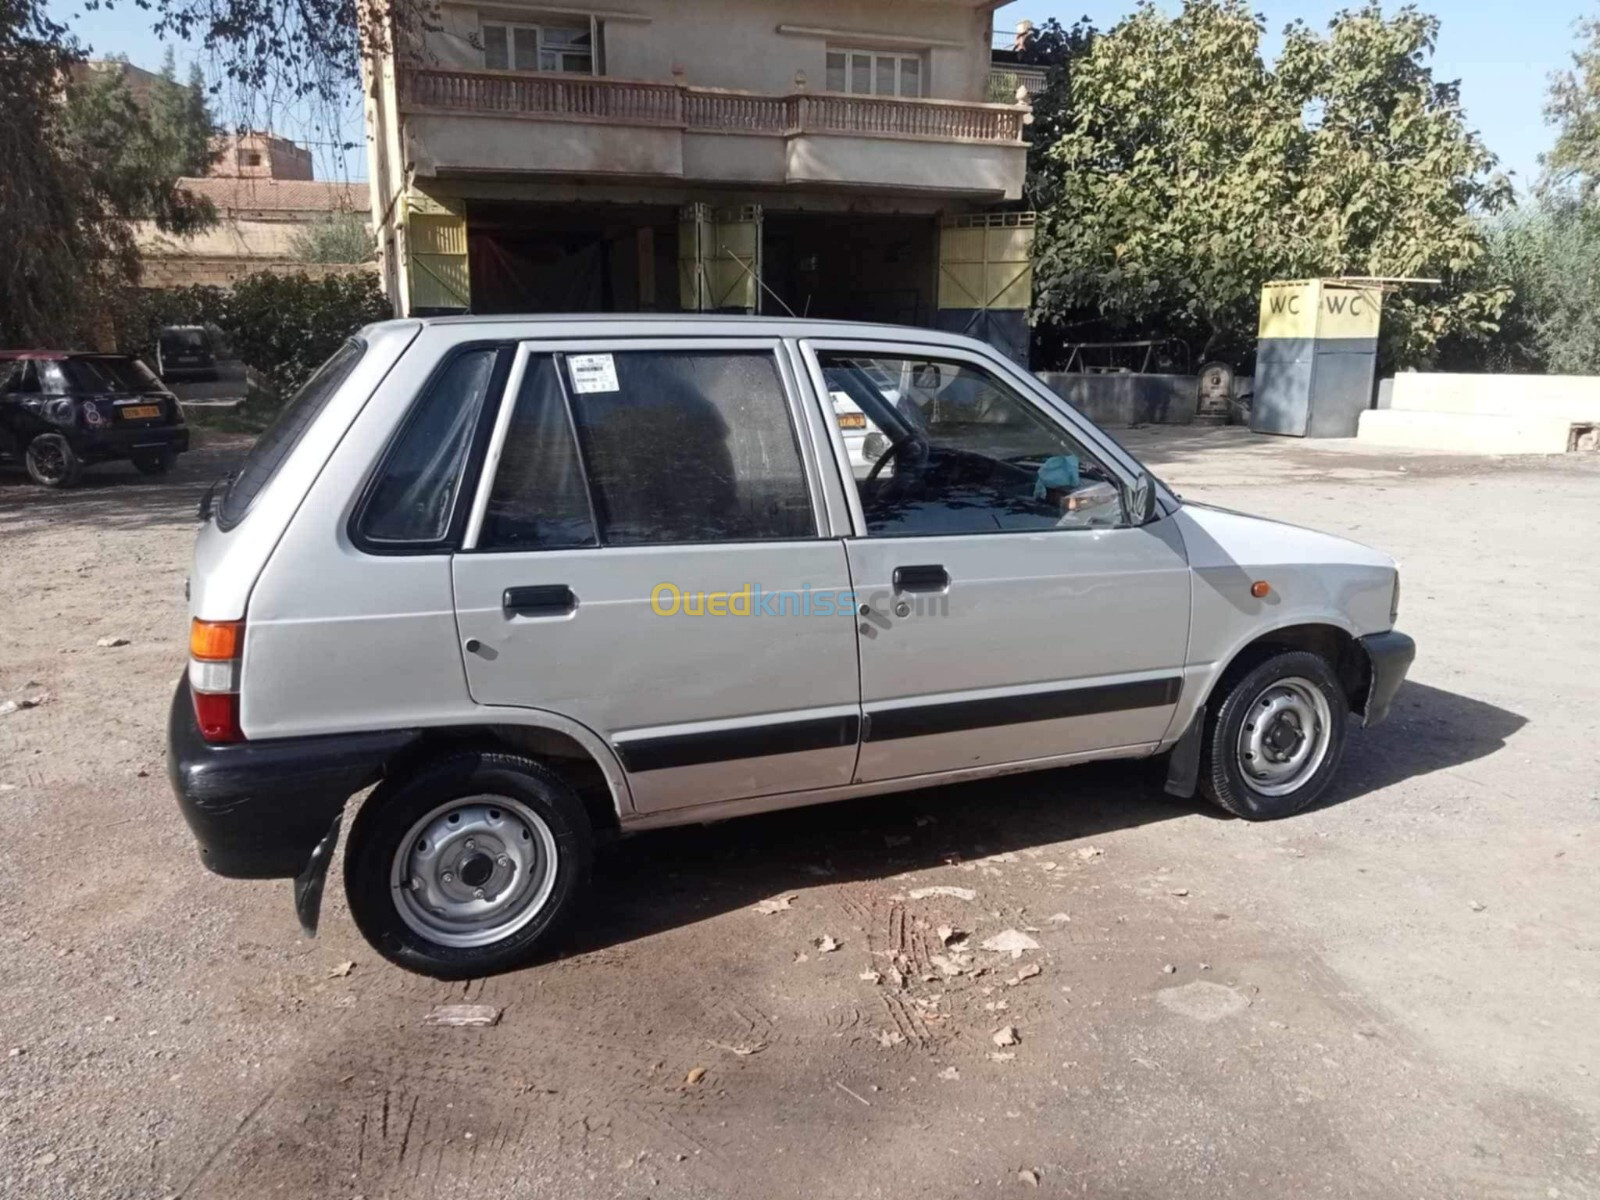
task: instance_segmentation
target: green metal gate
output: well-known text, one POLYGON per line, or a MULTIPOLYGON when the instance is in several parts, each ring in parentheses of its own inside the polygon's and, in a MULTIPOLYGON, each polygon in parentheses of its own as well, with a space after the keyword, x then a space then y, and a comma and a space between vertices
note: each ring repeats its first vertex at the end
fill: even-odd
POLYGON ((679 220, 679 255, 680 305, 686 311, 744 312, 753 313, 760 311, 761 276, 762 214, 761 206, 716 209, 700 202, 682 208, 679 220))
POLYGON ((409 311, 413 314, 447 311, 469 311, 471 296, 465 206, 461 199, 431 196, 413 187, 406 195, 406 237, 409 286, 409 311))
POLYGON ((983 339, 1024 365, 1028 362, 1029 331, 1027 316, 1032 301, 1032 251, 1037 214, 1030 212, 951 215, 942 222, 939 253, 938 328, 983 339))

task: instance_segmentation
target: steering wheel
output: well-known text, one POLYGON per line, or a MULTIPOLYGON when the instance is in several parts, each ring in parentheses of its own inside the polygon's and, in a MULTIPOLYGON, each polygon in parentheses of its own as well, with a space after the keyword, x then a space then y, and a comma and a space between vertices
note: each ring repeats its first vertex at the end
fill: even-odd
MULTIPOLYGON (((903 457, 907 460, 902 464, 908 471, 925 465, 928 457, 928 444, 914 435, 906 435, 892 443, 872 466, 864 482, 867 485, 875 485, 886 466, 892 461, 903 457), (909 448, 915 448, 918 453, 914 456, 904 453, 909 448)), ((895 478, 899 485, 895 490, 904 491, 907 485, 905 476, 897 470, 895 478)))

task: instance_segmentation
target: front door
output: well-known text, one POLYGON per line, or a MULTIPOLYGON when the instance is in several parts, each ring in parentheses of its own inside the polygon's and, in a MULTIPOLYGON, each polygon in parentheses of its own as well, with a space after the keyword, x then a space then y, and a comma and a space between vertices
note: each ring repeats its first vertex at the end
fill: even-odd
POLYGON ((844 548, 820 536, 815 479, 796 435, 794 390, 771 340, 672 341, 523 346, 513 370, 462 551, 453 561, 457 618, 471 695, 478 704, 546 709, 579 721, 612 744, 627 770, 636 808, 643 812, 849 783, 857 751, 859 718, 854 619, 844 548))
POLYGON ((1130 528, 1120 486, 1126 479, 1070 422, 974 354, 828 342, 806 347, 812 374, 841 430, 837 456, 856 484, 858 535, 845 544, 857 594, 864 729, 856 779, 865 782, 1107 750, 1152 747, 1165 735, 1178 699, 1189 634, 1190 580, 1183 544, 1170 517, 1130 528))

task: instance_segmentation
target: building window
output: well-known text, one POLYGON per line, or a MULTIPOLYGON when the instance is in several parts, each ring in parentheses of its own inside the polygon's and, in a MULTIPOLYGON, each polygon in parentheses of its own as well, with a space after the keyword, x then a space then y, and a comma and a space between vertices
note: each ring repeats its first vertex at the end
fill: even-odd
POLYGON ((594 74, 593 30, 590 21, 578 19, 571 22, 536 25, 481 22, 481 33, 485 65, 488 69, 594 74))
POLYGON ((921 55, 890 54, 874 51, 837 48, 829 48, 826 57, 826 90, 851 94, 914 97, 923 96, 923 66, 921 55))
POLYGON ((259 151, 249 150, 240 150, 237 155, 239 165, 243 167, 257 167, 261 165, 261 156, 259 151))

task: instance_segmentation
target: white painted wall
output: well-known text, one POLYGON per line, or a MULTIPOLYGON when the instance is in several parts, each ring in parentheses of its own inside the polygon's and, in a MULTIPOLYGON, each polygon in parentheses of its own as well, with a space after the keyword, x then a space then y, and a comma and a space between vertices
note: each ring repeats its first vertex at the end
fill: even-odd
POLYGON ((1586 422, 1600 422, 1600 376, 1512 374, 1462 374, 1417 372, 1396 374, 1386 407, 1398 410, 1550 417, 1586 422))
POLYGON ((1361 413, 1358 435, 1360 441, 1381 445, 1480 454, 1554 454, 1592 445, 1594 434, 1581 432, 1584 427, 1600 425, 1600 377, 1504 374, 1403 373, 1379 391, 1381 407, 1361 413))

